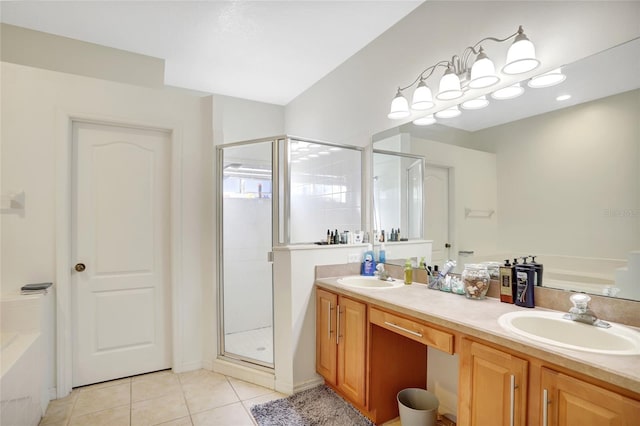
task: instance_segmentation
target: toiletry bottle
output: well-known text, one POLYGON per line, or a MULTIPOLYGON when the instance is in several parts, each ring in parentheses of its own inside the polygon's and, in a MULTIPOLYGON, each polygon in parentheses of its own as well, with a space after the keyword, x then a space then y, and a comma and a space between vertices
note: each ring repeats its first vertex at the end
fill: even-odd
POLYGON ((362 265, 361 270, 361 275, 366 276, 374 276, 376 269, 376 261, 375 263, 373 248, 371 244, 369 244, 365 253, 364 253, 362 265))
POLYGON ((413 268, 412 266, 411 259, 407 259, 405 263, 404 270, 404 284, 408 285, 412 284, 413 272, 413 268))
POLYGON ((530 255, 531 259, 531 260, 530 264, 534 266, 536 269, 536 286, 542 286, 543 266, 542 264, 535 261, 536 256, 530 255))
POLYGON ((519 265, 518 262, 517 258, 513 258, 512 269, 513 272, 512 277, 512 296, 515 304, 515 301, 517 297, 517 277, 516 266, 519 265))
POLYGON ((331 231, 329 230, 327 230, 327 244, 331 244, 332 242, 332 238, 331 231))
POLYGON ((500 267, 500 301, 506 303, 514 304, 512 282, 513 273, 513 269, 507 258, 504 265, 500 267))
POLYGON ((383 242, 380 246, 379 253, 379 263, 386 263, 386 254, 385 245, 383 242))
POLYGON ((533 271, 533 276, 532 274, 533 280, 531 281, 531 285, 536 285, 536 283, 538 279, 537 275, 538 269, 536 266, 531 263, 527 263, 528 256, 523 256, 522 258, 521 256, 522 262, 521 266, 527 267, 528 268, 533 271))
POLYGON ((385 231, 383 230, 381 230, 379 242, 385 242, 385 231))
POLYGON ((517 288, 515 303, 516 305, 529 308, 535 307, 534 294, 534 288, 535 284, 534 279, 534 270, 528 265, 516 265, 515 267, 517 280, 516 283, 516 290, 517 288))

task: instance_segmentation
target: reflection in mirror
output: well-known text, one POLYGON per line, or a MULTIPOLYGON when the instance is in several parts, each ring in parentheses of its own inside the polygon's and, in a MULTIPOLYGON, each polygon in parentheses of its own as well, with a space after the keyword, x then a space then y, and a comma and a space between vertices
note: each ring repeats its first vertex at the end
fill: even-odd
POLYGON ((399 231, 399 239, 422 239, 423 207, 423 158, 418 156, 375 150, 373 154, 373 211, 374 235, 380 235, 384 231, 386 241, 393 241, 392 236, 399 231))
MULTIPOLYGON (((562 67, 567 80, 556 86, 536 89, 527 87, 525 95, 510 101, 493 101, 487 109, 466 112, 459 117, 422 128, 410 123, 374 136, 374 149, 392 138, 399 138, 404 142, 398 145, 402 152, 424 156, 426 162, 448 168, 452 177, 450 210, 452 256, 460 265, 487 260, 502 261, 528 255, 538 255, 537 260, 544 264, 543 285, 629 299, 640 300, 640 121, 640 38, 562 67), (468 210, 494 212, 490 215, 464 215, 468 210), (571 95, 569 99, 555 100, 561 95, 571 95)), ((425 199, 430 196, 426 187, 425 199)))

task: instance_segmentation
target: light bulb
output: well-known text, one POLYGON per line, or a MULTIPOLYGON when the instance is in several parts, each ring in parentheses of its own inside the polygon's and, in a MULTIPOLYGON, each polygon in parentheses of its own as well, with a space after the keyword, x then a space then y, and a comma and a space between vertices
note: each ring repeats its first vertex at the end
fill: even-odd
POLYGON ((411 108, 415 110, 426 110, 431 108, 435 105, 432 97, 432 93, 429 87, 425 84, 424 80, 421 79, 416 89, 413 94, 412 103, 411 108))
POLYGON ((408 102, 399 89, 397 93, 392 101, 390 111, 387 118, 394 119, 400 119, 408 117, 410 114, 409 109, 408 102))
POLYGON ((524 88, 521 87, 520 83, 515 83, 515 84, 505 87, 501 89, 497 90, 491 94, 491 97, 497 100, 503 100, 516 98, 524 93, 524 88))
POLYGON ((524 33, 522 27, 520 26, 516 37, 513 44, 508 48, 506 63, 502 69, 503 73, 511 75, 524 73, 532 70, 536 68, 540 65, 540 61, 536 58, 535 47, 531 41, 527 37, 524 33))
POLYGON ((446 72, 440 80, 439 85, 439 92, 436 96, 437 99, 442 100, 450 100, 455 99, 460 97, 464 94, 461 89, 460 79, 453 71, 451 67, 448 67, 446 72))
POLYGON ((501 79, 496 75, 494 63, 486 56, 481 46, 480 51, 472 67, 471 71, 470 80, 468 84, 469 87, 475 89, 488 87, 497 84, 501 79))
POLYGON ((534 88, 539 88, 550 87, 558 84, 564 81, 566 77, 562 72, 562 68, 558 68, 548 72, 531 78, 528 83, 528 86, 534 88))
POLYGON ((413 121, 413 124, 420 126, 425 126, 430 125, 436 123, 436 119, 435 119, 433 114, 429 114, 429 115, 422 117, 419 118, 413 121))
POLYGON ((462 113, 461 112, 458 107, 459 106, 452 106, 452 107, 436 112, 435 115, 438 118, 453 118, 458 116, 462 113))
POLYGON ((462 103, 461 106, 464 109, 470 110, 479 109, 483 108, 489 105, 489 101, 487 99, 485 95, 483 95, 477 98, 468 100, 462 103))

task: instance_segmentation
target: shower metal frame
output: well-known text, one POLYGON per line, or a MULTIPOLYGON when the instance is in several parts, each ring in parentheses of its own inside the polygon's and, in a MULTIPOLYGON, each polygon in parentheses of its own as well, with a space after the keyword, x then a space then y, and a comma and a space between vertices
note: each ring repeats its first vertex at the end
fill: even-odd
MULTIPOLYGON (((223 213, 223 199, 224 149, 240 146, 267 142, 271 142, 272 180, 272 246, 303 245, 309 243, 290 243, 290 197, 284 194, 290 194, 291 183, 289 142, 292 140, 359 151, 361 159, 361 227, 367 228, 366 221, 365 204, 366 200, 365 187, 366 177, 365 156, 366 148, 351 145, 334 143, 289 135, 276 136, 229 143, 216 146, 216 192, 215 196, 216 228, 216 302, 218 324, 217 328, 218 340, 217 357, 228 361, 263 369, 273 371, 275 367, 275 329, 272 327, 272 339, 274 343, 274 362, 267 363, 237 354, 228 354, 225 350, 224 315, 224 271, 223 232, 224 228, 223 213)), ((274 305, 274 297, 272 297, 271 315, 273 325, 274 305)), ((273 252, 268 252, 268 261, 273 262, 273 252)), ((273 267, 272 269, 272 295, 273 293, 273 267)))

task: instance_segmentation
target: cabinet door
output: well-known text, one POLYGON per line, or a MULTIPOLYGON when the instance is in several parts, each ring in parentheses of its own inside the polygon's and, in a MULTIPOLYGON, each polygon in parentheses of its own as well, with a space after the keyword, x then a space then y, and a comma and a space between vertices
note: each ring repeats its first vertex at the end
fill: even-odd
POLYGON ((337 325, 336 318, 337 295, 320 289, 316 289, 316 371, 325 378, 326 382, 335 386, 337 378, 337 344, 336 329, 337 325))
POLYGON ((527 375, 528 362, 512 355, 463 338, 460 357, 459 402, 459 425, 466 426, 484 426, 489 425, 522 426, 526 424, 527 375))
POLYGON ((341 296, 339 300, 338 321, 339 325, 338 348, 338 388, 355 403, 364 406, 365 402, 365 397, 366 321, 366 305, 341 296))
POLYGON ((640 420, 640 402, 552 370, 543 368, 541 377, 542 393, 542 401, 541 426, 625 426, 638 425, 640 420))

